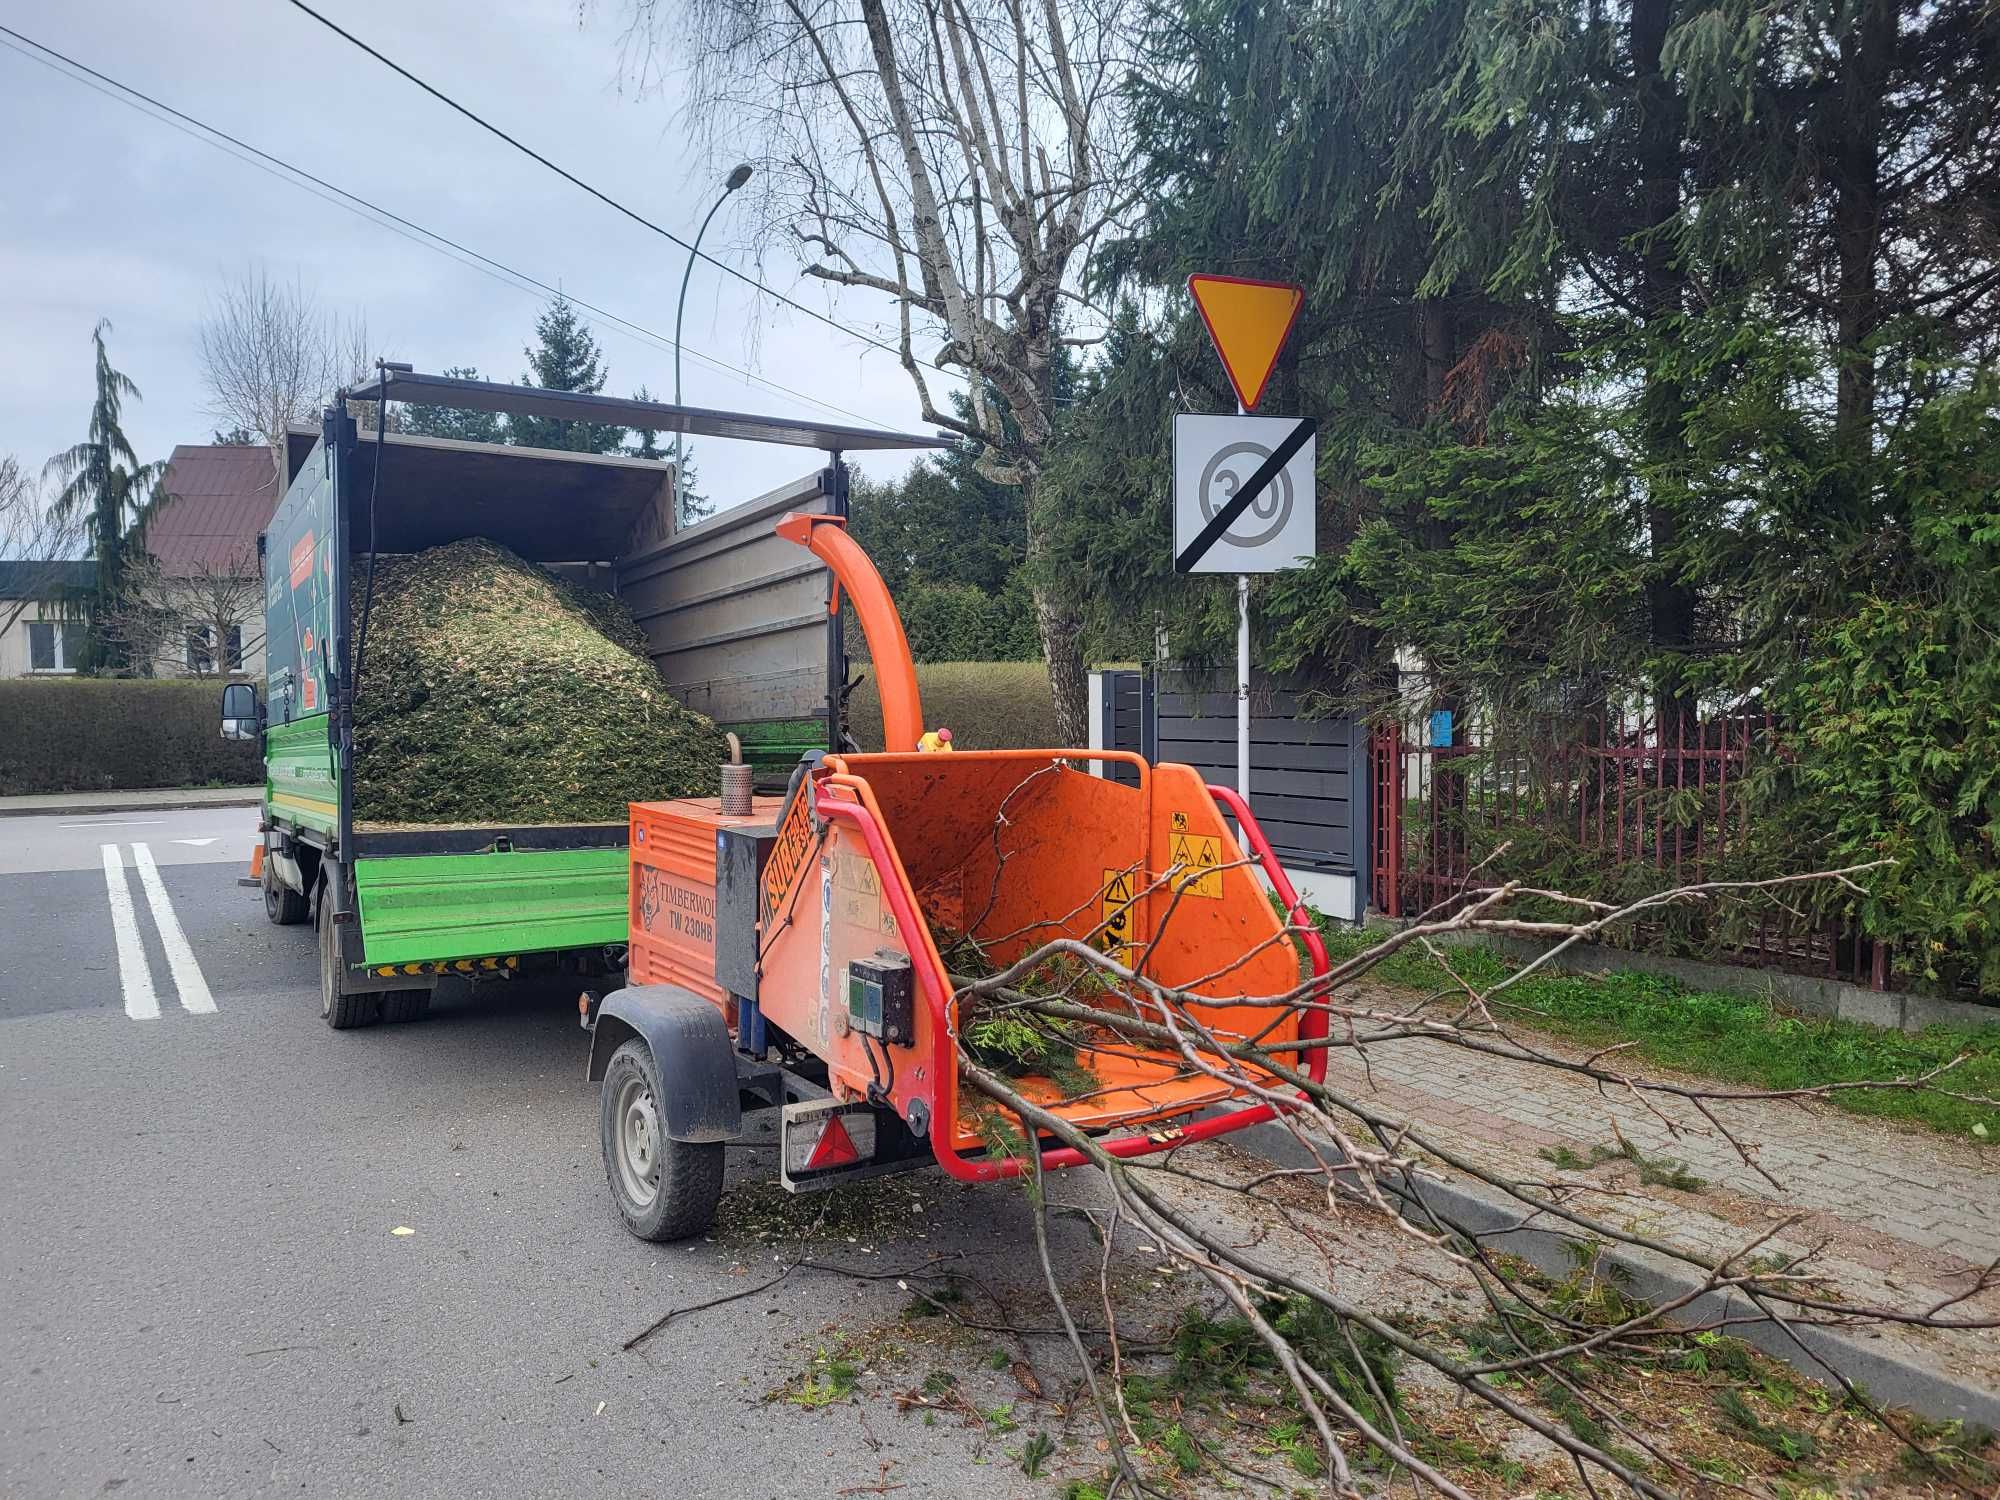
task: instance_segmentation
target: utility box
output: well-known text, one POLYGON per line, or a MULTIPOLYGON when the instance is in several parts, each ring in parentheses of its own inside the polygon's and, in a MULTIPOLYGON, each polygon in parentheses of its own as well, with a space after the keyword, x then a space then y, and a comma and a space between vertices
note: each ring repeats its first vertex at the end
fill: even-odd
POLYGON ((776 839, 777 827, 772 821, 717 829, 716 838, 716 905, 718 929, 715 953, 715 979, 733 994, 754 1001, 759 999, 759 958, 762 935, 759 922, 759 899, 764 867, 776 839))

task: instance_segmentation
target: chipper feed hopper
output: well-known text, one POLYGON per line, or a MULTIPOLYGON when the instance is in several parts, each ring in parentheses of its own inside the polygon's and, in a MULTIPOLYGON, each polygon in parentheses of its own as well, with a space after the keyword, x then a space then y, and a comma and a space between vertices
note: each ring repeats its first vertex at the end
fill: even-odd
MULTIPOLYGON (((961 1181, 1009 1177, 1025 1163, 993 1127, 994 1105, 960 1077, 963 975, 995 973, 1058 938, 1086 944, 1164 984, 1204 996, 1200 1020, 1221 1038, 1258 1038, 1269 1048, 1325 1034, 1325 1012, 1295 1003, 1304 965, 1256 871, 1260 865, 1285 910, 1303 912, 1253 818, 1232 789, 1206 786, 1192 768, 1102 750, 1090 758, 1132 766, 1132 784, 1087 773, 1066 749, 921 751, 922 709, 904 630, 877 572, 835 518, 790 515, 777 531, 823 558, 852 601, 870 647, 884 705, 886 753, 809 755, 782 797, 751 797, 742 777, 728 778, 724 797, 632 805, 628 987, 582 1005, 593 1034, 590 1076, 603 1079, 602 1142, 608 1178, 627 1226, 650 1240, 688 1236, 711 1223, 721 1186, 724 1142, 744 1133, 746 1113, 775 1110, 784 1183, 798 1191, 934 1161, 961 1181), (1247 860, 1223 815, 1227 808, 1254 854, 1247 860)), ((1273 1109, 1164 1048, 1152 1049, 1087 1027, 1064 1078, 1017 1073, 1009 1084, 1120 1155, 1140 1154, 1272 1118, 1273 1109)), ((1034 1142, 1047 1168, 1077 1165, 1083 1153, 1045 1137, 1034 1142)), ((1088 982, 1073 991, 1131 1015, 1131 1002, 1088 982)), ((1289 1056, 1317 1076, 1325 1054, 1310 1047, 1289 1056)), ((1312 972, 1326 972, 1325 949, 1305 936, 1312 972)))

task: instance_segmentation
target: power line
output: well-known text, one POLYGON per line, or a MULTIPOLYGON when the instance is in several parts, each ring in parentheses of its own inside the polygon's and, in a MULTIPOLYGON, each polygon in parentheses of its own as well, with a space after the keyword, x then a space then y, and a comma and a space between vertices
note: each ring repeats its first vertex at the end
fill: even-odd
MULTIPOLYGON (((0 23, 0 38, 15 52, 140 113, 288 183, 517 290, 533 289, 566 299, 664 351, 673 348, 667 336, 566 292, 368 200, 93 68, 0 23)), ((864 415, 785 386, 684 344, 686 353, 705 364, 780 394, 865 423, 870 420, 864 415)))
MULTIPOLYGON (((699 250, 673 232, 586 181, 478 114, 301 0, 289 0, 293 6, 476 125, 626 217, 767 296, 837 330, 902 359, 901 349, 839 322, 742 271, 699 250)), ((955 373, 927 360, 917 359, 917 363, 955 379, 955 373)))

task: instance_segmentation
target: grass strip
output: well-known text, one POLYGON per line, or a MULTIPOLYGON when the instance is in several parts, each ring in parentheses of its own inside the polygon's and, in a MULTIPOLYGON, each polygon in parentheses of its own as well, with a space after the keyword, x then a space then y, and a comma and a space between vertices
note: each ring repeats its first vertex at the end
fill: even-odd
MULTIPOLYGON (((1938 1083, 1951 1093, 2000 1097, 2000 1020, 1985 1026, 1936 1025, 1915 1035, 1833 1018, 1793 1015, 1761 997, 1697 990, 1665 976, 1619 971, 1600 975, 1538 973, 1511 987, 1499 998, 1514 1008, 1500 1017, 1591 1046, 1630 1041, 1637 1055, 1659 1066, 1733 1083, 1775 1089, 1917 1076, 1964 1053, 1968 1059, 1938 1083)), ((1934 1091, 1849 1091, 1829 1096, 1829 1102, 1854 1114, 1908 1121, 1988 1147, 2000 1144, 2000 1108, 1934 1091)), ((1371 971, 1371 978, 1396 989, 1430 992, 1456 987, 1439 963, 1410 947, 1371 971)), ((1520 966, 1488 948, 1468 945, 1449 949, 1449 962, 1461 977, 1482 991, 1520 966)), ((1336 963, 1378 942, 1381 935, 1323 919, 1321 929, 1336 963)))

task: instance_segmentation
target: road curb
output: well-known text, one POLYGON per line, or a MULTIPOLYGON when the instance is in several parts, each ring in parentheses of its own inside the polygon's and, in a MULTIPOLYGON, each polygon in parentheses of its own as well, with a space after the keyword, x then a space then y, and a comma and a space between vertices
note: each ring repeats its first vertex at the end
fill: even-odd
MULTIPOLYGON (((1819 1327, 1796 1327, 1797 1342, 1771 1323, 1745 1323, 1728 1330, 1736 1337, 1824 1382, 1828 1367, 1861 1386, 1880 1404, 1907 1408, 1935 1421, 1954 1420, 2000 1430, 2000 1393, 1961 1381, 1880 1346, 1870 1334, 1819 1327)), ((1496 1190, 1459 1180, 1443 1182, 1425 1178, 1421 1191, 1430 1207, 1491 1246, 1528 1261, 1544 1273, 1561 1278, 1576 1267, 1567 1247, 1587 1237, 1579 1230, 1562 1231, 1530 1222, 1541 1217, 1496 1190)), ((1633 1294, 1656 1304, 1686 1295, 1703 1284, 1703 1279, 1681 1262, 1628 1246, 1608 1245, 1600 1252, 1603 1262, 1629 1273, 1633 1294)), ((1314 1167, 1314 1158, 1290 1131, 1275 1122, 1244 1128, 1225 1139, 1282 1167, 1314 1167)), ((1704 1323, 1722 1317, 1762 1318, 1762 1313, 1737 1292, 1706 1293, 1679 1311, 1673 1321, 1704 1323)), ((1400 1191, 1405 1200, 1405 1216, 1417 1220, 1422 1211, 1400 1191)))
POLYGON ((12 804, 9 799, 0 799, 0 818, 55 815, 86 816, 116 812, 244 807, 261 805, 263 789, 252 788, 226 796, 200 796, 197 789, 180 793, 164 792, 148 797, 146 793, 115 794, 115 801, 63 801, 53 797, 49 799, 24 799, 27 805, 12 804))

